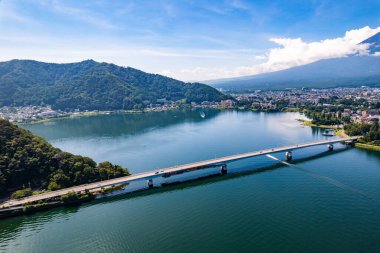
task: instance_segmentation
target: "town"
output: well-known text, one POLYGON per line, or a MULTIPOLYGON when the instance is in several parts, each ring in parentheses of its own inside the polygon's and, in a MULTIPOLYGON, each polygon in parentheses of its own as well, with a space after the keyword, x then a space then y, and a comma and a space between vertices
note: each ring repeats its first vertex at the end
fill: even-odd
MULTIPOLYGON (((320 89, 303 89, 277 90, 258 90, 250 92, 240 93, 231 93, 231 98, 217 102, 204 101, 199 103, 193 102, 184 105, 183 101, 174 101, 162 99, 153 104, 149 104, 141 110, 145 112, 173 110, 185 107, 224 109, 229 108, 271 112, 282 111, 301 111, 313 108, 318 108, 321 113, 343 119, 347 122, 364 123, 379 122, 380 118, 380 88, 360 87, 362 88, 342 88, 320 89)), ((78 109, 71 111, 65 111, 52 109, 51 106, 22 106, 14 107, 10 106, 0 107, 0 118, 19 123, 36 121, 54 118, 94 114, 111 113, 111 111, 90 111, 86 110, 82 111, 78 109)), ((116 112, 124 112, 122 110, 116 112)))
POLYGON ((236 101, 240 108, 244 108, 259 111, 295 111, 315 109, 322 113, 344 119, 348 122, 368 123, 380 120, 380 88, 374 88, 362 87, 360 88, 343 88, 321 89, 297 89, 273 91, 268 91, 260 90, 244 93, 235 93, 231 94, 236 101))
POLYGON ((8 106, 0 107, 0 118, 8 120, 11 122, 20 123, 27 123, 56 118, 67 117, 87 116, 89 115, 106 114, 122 112, 155 112, 179 109, 182 108, 205 108, 205 107, 217 109, 228 108, 232 108, 236 103, 231 99, 223 100, 219 102, 213 102, 205 101, 198 103, 193 102, 190 104, 185 104, 181 102, 177 101, 173 101, 161 99, 156 103, 147 105, 146 107, 139 110, 126 110, 104 111, 95 110, 93 111, 76 109, 72 111, 53 110, 51 106, 8 106))

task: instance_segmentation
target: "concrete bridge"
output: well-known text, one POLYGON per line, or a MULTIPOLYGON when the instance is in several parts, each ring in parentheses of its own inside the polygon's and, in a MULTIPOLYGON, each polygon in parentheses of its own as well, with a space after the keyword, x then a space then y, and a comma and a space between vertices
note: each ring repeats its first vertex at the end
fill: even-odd
POLYGON ((292 159, 292 151, 298 149, 321 145, 327 145, 327 149, 331 151, 334 143, 344 143, 352 146, 359 137, 351 137, 349 138, 343 138, 327 140, 316 141, 302 144, 280 147, 251 152, 223 157, 187 164, 170 167, 163 169, 150 171, 117 178, 88 184, 81 185, 60 190, 45 193, 24 198, 23 199, 6 201, 0 205, 0 208, 5 208, 14 207, 37 201, 51 199, 55 199, 69 192, 77 192, 77 193, 94 190, 106 187, 123 184, 142 179, 147 180, 149 189, 153 187, 153 179, 160 177, 170 177, 170 176, 207 168, 221 166, 221 174, 227 174, 227 165, 226 163, 248 158, 281 152, 285 152, 285 157, 288 161, 292 159))

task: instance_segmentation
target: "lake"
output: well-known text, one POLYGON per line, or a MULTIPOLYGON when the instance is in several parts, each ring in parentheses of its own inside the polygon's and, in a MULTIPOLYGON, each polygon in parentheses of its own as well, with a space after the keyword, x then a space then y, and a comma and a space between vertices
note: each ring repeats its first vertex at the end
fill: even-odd
MULTIPOLYGON (((291 165, 282 164, 266 156, 252 158, 228 164, 228 174, 161 187, 141 192, 124 194, 96 200, 78 207, 63 207, 31 215, 16 217, 0 221, 0 252, 243 252, 380 252, 380 152, 363 150, 336 144, 333 152, 328 152, 326 145, 294 151, 291 165)), ((295 119, 305 117, 297 113, 261 113, 242 111, 197 110, 157 112, 136 114, 115 114, 61 119, 21 126, 46 139, 62 150, 91 157, 98 162, 107 160, 128 168, 131 173, 136 173, 223 156, 258 150, 331 138, 322 136, 322 130, 303 126, 295 119)), ((156 185, 187 180, 218 173, 219 167, 154 181, 156 185)), ((141 181, 127 186, 126 190, 146 187, 146 182, 141 181)), ((275 157, 284 159, 284 153, 276 153, 275 157)))

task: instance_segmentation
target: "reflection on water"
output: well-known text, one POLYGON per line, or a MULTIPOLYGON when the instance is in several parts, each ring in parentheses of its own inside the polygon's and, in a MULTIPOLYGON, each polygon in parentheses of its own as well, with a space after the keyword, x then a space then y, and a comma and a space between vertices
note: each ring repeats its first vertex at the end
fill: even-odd
MULTIPOLYGON (((76 208, 59 208, 28 216, 23 216, 0 221, 0 252, 229 252, 296 252, 380 252, 380 206, 378 202, 335 186, 300 170, 294 170, 267 157, 261 156, 227 164, 229 174, 146 191, 96 200, 76 208)), ((98 161, 106 159, 130 168, 132 172, 136 172, 255 150, 325 139, 318 130, 302 126, 294 119, 302 117, 296 113, 261 113, 211 110, 202 118, 199 111, 138 114, 108 115, 52 121, 49 125, 39 124, 24 126, 47 139, 62 149, 93 157, 98 161)), ((337 144, 333 152, 327 152, 325 145, 294 151, 292 164, 322 178, 328 178, 379 199, 380 195, 380 153, 350 148, 337 144)), ((219 167, 180 176, 157 180, 157 184, 166 183, 219 173, 219 167)), ((137 182, 126 187, 146 187, 146 182, 137 182)), ((283 159, 283 152, 274 155, 283 159)))
POLYGON ((197 110, 183 111, 169 111, 156 113, 104 115, 92 117, 59 120, 53 125, 36 124, 26 125, 24 127, 45 138, 54 145, 66 151, 91 157, 98 162, 108 160, 128 168, 134 173, 202 160, 276 146, 280 146, 314 140, 322 137, 310 134, 311 128, 304 128, 294 119, 302 117, 296 113, 272 113, 268 114, 239 111, 222 111, 208 109, 203 111, 206 118, 202 118, 197 110))
POLYGON ((27 125, 22 126, 39 135, 43 136, 49 140, 69 138, 94 138, 105 137, 110 138, 125 135, 136 135, 143 132, 152 131, 159 129, 186 122, 189 123, 195 123, 209 120, 218 115, 221 111, 210 109, 205 110, 201 109, 205 116, 201 118, 199 110, 181 110, 157 112, 137 113, 124 113, 105 115, 66 118, 47 122, 27 125))
POLYGON ((127 192, 131 190, 128 185, 124 191, 119 191, 113 196, 98 199, 90 203, 86 203, 80 206, 68 207, 62 207, 31 215, 27 215, 19 217, 15 217, 5 220, 0 228, 0 237, 3 243, 8 242, 21 234, 23 228, 31 227, 30 231, 37 234, 42 228, 42 224, 51 222, 55 220, 67 220, 73 214, 77 212, 81 208, 87 208, 92 205, 106 204, 110 204, 114 202, 123 201, 134 198, 140 198, 151 195, 160 194, 187 189, 203 185, 212 184, 227 180, 233 180, 238 178, 271 171, 278 169, 284 168, 284 164, 288 166, 298 167, 295 164, 325 157, 330 156, 337 153, 344 152, 347 148, 341 148, 331 152, 325 152, 319 153, 300 159, 294 159, 292 165, 271 156, 271 157, 280 163, 273 163, 268 160, 264 163, 258 163, 259 165, 264 165, 264 167, 250 166, 246 168, 239 168, 234 171, 230 171, 228 175, 220 176, 219 170, 206 169, 197 175, 191 173, 178 176, 173 176, 170 184, 167 184, 163 187, 158 187, 148 190, 142 190, 148 187, 142 187, 136 188, 131 192, 127 192), (179 184, 174 182, 180 182, 179 184))

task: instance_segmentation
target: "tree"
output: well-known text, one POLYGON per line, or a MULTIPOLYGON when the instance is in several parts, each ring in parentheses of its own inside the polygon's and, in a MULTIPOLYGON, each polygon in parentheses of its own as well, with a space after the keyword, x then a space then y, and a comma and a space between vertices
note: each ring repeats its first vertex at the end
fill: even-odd
POLYGON ((28 186, 32 188, 37 188, 55 190, 81 184, 94 182, 105 179, 128 175, 128 170, 108 162, 98 164, 90 158, 71 154, 60 150, 47 143, 43 138, 35 136, 30 132, 16 126, 5 120, 0 120, 0 194, 4 194, 9 188, 23 188, 23 186, 28 186))

